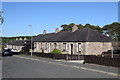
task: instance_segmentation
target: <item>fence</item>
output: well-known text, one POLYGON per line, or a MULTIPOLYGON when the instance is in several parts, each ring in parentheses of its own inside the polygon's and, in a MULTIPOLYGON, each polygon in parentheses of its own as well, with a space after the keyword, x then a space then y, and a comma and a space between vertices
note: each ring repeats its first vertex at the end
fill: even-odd
MULTIPOLYGON (((77 55, 63 54, 57 54, 45 53, 41 53, 33 52, 34 57, 35 56, 49 58, 57 59, 70 60, 84 60, 85 63, 89 63, 103 65, 107 66, 120 67, 120 61, 119 63, 120 59, 120 55, 114 55, 114 59, 113 57, 112 59, 110 55, 102 57, 102 56, 88 55, 77 55)), ((27 54, 30 55, 30 53, 27 54)))
POLYGON ((119 63, 120 59, 120 58, 115 58, 105 57, 99 56, 87 55, 88 56, 84 56, 84 62, 86 63, 90 63, 102 65, 108 66, 119 67, 120 67, 120 61, 119 63))
MULTIPOLYGON (((33 52, 33 56, 43 57, 48 58, 58 59, 71 60, 83 60, 84 59, 84 55, 77 55, 63 54, 58 54, 44 53, 38 53, 40 52, 36 53, 38 52, 33 52)), ((30 55, 30 53, 27 54, 30 55)), ((22 54, 24 54, 23 52, 22 54)))

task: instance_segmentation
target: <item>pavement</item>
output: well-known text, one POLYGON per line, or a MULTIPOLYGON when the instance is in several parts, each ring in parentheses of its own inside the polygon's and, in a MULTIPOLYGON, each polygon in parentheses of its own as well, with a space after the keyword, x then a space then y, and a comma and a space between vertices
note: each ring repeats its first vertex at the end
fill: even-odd
POLYGON ((4 57, 3 60, 3 78, 118 78, 118 70, 120 69, 113 67, 109 67, 97 65, 91 64, 82 64, 83 61, 73 61, 57 60, 45 58, 37 57, 26 56, 20 55, 15 55, 11 57, 4 57))

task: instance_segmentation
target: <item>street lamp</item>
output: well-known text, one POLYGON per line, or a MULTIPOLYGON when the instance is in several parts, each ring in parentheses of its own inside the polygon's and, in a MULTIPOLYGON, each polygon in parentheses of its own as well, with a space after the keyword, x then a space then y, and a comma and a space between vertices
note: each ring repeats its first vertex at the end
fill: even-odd
POLYGON ((31 27, 31 57, 33 52, 32 49, 33 44, 32 46, 33 42, 33 26, 31 25, 28 26, 31 27))
MULTIPOLYGON (((3 11, 0 11, 0 45, 2 45, 2 30, 3 18, 3 11)), ((0 49, 0 54, 2 51, 2 46, 0 49)))
POLYGON ((0 25, 2 25, 4 20, 3 21, 3 16, 2 15, 3 11, 0 11, 0 25))

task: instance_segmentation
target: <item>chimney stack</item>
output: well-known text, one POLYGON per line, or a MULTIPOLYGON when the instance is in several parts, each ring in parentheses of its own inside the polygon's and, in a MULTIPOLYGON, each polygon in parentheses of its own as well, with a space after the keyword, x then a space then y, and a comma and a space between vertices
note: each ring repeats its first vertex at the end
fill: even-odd
POLYGON ((27 40, 26 36, 24 39, 25 40, 27 40))
POLYGON ((20 40, 22 40, 21 36, 19 39, 20 40))
POLYGON ((57 27, 55 30, 55 33, 58 33, 59 31, 59 29, 57 27))
POLYGON ((78 29, 77 25, 73 25, 72 30, 72 32, 75 32, 77 29, 78 31, 78 29))
POLYGON ((15 39, 18 40, 18 38, 15 39))
POLYGON ((44 30, 43 33, 44 36, 46 34, 46 30, 44 30))

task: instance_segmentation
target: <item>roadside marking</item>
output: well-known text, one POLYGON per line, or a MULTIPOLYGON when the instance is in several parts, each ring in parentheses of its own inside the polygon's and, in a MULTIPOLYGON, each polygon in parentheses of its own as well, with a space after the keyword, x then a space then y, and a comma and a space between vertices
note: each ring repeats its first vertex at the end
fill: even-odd
POLYGON ((60 64, 57 63, 45 61, 37 59, 24 57, 15 55, 13 56, 16 57, 30 60, 44 62, 45 63, 54 64, 62 66, 74 68, 79 69, 91 71, 105 74, 118 77, 119 75, 120 77, 120 74, 109 72, 107 72, 99 70, 92 69, 83 67, 73 66, 66 65, 62 64, 58 63, 60 64))

